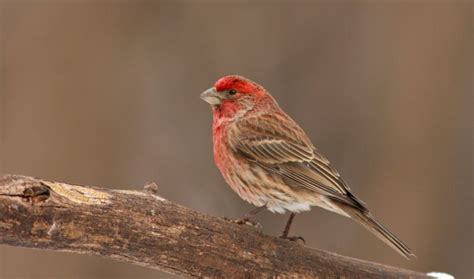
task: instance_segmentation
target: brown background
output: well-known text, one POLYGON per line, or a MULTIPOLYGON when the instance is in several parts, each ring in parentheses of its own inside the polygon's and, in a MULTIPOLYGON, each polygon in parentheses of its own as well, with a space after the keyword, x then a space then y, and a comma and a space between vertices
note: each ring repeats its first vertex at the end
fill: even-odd
MULTIPOLYGON (((219 77, 226 74, 242 74, 262 83, 279 101, 280 105, 302 125, 318 147, 329 157, 355 191, 381 220, 412 247, 419 259, 407 262, 362 228, 349 220, 318 209, 297 216, 292 232, 305 237, 309 246, 363 259, 424 271, 445 271, 462 278, 472 278, 472 99, 472 4, 466 1, 340 2, 240 2, 78 1, 1 1, 0 35, 0 172, 30 175, 74 183, 101 185, 117 188, 140 189, 146 181, 158 181, 160 194, 168 199, 209 214, 237 217, 251 208, 226 186, 213 163, 211 141, 211 108, 197 97, 219 77)), ((2 246, 0 250, 0 278, 146 278, 171 277, 160 272, 96 257, 30 250, 2 246)), ((265 213, 258 217, 268 234, 278 235, 286 220, 285 216, 265 213)))

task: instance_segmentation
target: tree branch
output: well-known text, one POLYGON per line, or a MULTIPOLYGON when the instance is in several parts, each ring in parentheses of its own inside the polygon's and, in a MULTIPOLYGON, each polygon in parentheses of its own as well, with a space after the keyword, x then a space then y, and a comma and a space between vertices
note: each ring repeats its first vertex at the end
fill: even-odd
POLYGON ((237 277, 268 277, 379 278, 429 278, 421 273, 364 261, 307 248, 299 244, 262 234, 249 226, 235 224, 226 220, 197 212, 166 200, 148 191, 113 190, 95 187, 72 185, 21 176, 7 175, 0 178, 0 244, 99 255, 110 258, 186 276, 237 277))

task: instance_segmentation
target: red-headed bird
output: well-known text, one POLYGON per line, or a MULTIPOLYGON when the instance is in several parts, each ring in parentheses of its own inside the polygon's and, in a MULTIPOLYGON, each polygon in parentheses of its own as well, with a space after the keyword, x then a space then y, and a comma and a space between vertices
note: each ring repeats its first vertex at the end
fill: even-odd
POLYGON ((202 93, 200 97, 212 106, 213 116, 213 126, 212 130, 215 162, 225 180, 241 198, 258 207, 243 219, 247 219, 263 209, 279 213, 292 212, 281 237, 288 238, 289 229, 296 213, 310 210, 310 206, 318 206, 356 220, 391 247, 406 258, 414 256, 408 247, 385 227, 374 219, 363 202, 355 196, 336 170, 331 165, 327 159, 317 150, 300 126, 283 111, 272 96, 260 85, 244 77, 232 75, 221 78, 209 89, 202 93))

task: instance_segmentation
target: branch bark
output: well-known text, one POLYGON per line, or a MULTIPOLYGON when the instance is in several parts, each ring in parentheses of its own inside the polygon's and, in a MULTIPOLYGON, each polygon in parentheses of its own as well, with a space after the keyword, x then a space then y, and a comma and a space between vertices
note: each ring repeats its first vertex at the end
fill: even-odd
POLYGON ((428 278, 425 274, 342 256, 327 252, 310 249, 299 244, 262 234, 249 226, 235 224, 226 220, 194 211, 166 200, 148 191, 113 190, 95 187, 74 185, 48 181, 25 176, 7 175, 0 178, 0 244, 98 255, 185 276, 196 277, 258 277, 371 278, 428 278))

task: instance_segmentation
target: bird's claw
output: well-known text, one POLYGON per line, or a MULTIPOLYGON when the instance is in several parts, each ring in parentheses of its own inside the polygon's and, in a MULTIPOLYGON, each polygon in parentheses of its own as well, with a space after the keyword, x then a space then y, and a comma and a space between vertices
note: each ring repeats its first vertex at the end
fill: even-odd
POLYGON ((262 227, 261 223, 254 221, 248 218, 232 219, 225 217, 224 216, 224 220, 226 220, 235 223, 235 224, 252 226, 253 227, 259 230, 262 230, 263 226, 262 227))
POLYGON ((306 242, 304 238, 300 236, 285 236, 284 235, 280 236, 281 239, 290 240, 288 241, 298 242, 300 240, 304 243, 302 244, 306 244, 306 242))

